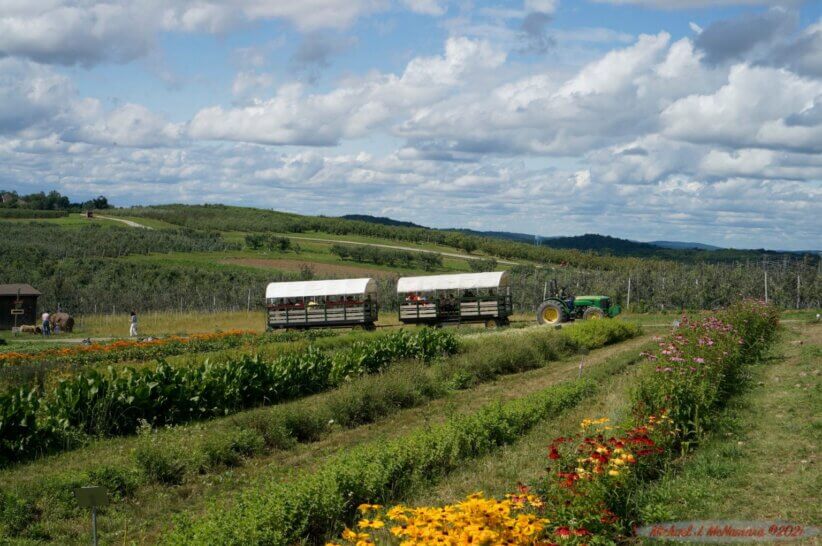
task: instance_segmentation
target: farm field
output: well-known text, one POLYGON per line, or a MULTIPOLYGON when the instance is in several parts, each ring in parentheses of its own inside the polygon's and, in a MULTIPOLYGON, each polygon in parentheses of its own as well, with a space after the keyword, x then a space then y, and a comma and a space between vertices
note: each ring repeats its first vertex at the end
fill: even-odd
MULTIPOLYGON (((250 453, 235 456, 235 462, 215 462, 213 468, 201 461, 188 463, 200 469, 186 475, 182 484, 172 486, 149 483, 134 490, 111 512, 110 521, 121 527, 113 532, 119 537, 139 537, 138 542, 153 541, 157 532, 168 525, 169 519, 161 516, 165 510, 195 512, 217 498, 230 498, 238 487, 287 475, 297 469, 312 467, 344 448, 401 434, 424 422, 435 423, 450 414, 442 408, 458 408, 458 412, 469 412, 499 397, 504 399, 541 389, 560 380, 573 377, 578 364, 576 357, 549 363, 558 357, 533 347, 522 353, 523 339, 559 340, 560 333, 540 328, 491 332, 469 341, 451 365, 448 358, 433 369, 409 364, 382 378, 375 378, 373 397, 386 388, 395 390, 427 383, 436 390, 416 401, 398 402, 390 411, 382 410, 373 425, 359 426, 362 416, 344 425, 342 430, 323 433, 321 439, 302 438, 296 446, 250 453), (511 364, 498 363, 470 371, 489 354, 487 347, 512 346, 511 364), (446 373, 460 380, 455 389, 437 390, 440 382, 420 381, 430 373, 446 373), (549 361, 541 364, 532 360, 540 354, 549 361), (487 382, 497 374, 502 374, 502 382, 487 382)), ((135 453, 147 440, 143 437, 103 440, 73 451, 2 472, 2 483, 11 485, 13 491, 39 491, 36 508, 44 510, 41 523, 26 532, 30 535, 39 532, 58 533, 62 543, 78 542, 85 518, 51 495, 60 495, 60 489, 90 472, 96 476, 105 471, 117 480, 141 482, 142 471, 135 467, 135 453), (60 508, 48 504, 53 501, 61 504, 60 508)), ((208 454, 213 447, 208 437, 225 439, 241 423, 257 423, 274 417, 269 410, 255 411, 247 415, 242 414, 209 423, 208 427, 194 426, 166 430, 158 437, 164 452, 181 453, 174 445, 201 446, 208 454)), ((316 408, 328 403, 338 408, 350 406, 372 386, 353 384, 339 393, 323 394, 293 403, 303 407, 316 408)), ((611 349, 595 349, 587 358, 594 369, 616 353, 611 349)), ((643 337, 621 346, 623 358, 636 360, 636 347, 647 340, 643 337)), ((584 334, 579 343, 604 344, 584 334)), ((615 323, 602 331, 618 331, 621 327, 615 323)), ((570 349, 560 343, 558 356, 570 349)), ((339 421, 345 412, 337 409, 333 411, 339 421)), ((579 332, 598 332, 588 325, 579 332)), ((629 328, 623 335, 634 335, 629 328)))
MULTIPOLYGON (((257 497, 280 503, 278 484, 301 483, 348 460, 410 441, 423 450, 428 434, 456 435, 475 418, 475 435, 498 419, 511 420, 506 432, 489 443, 481 442, 428 472, 389 493, 377 493, 371 502, 417 506, 439 506, 456 502, 480 490, 488 498, 502 498, 520 483, 533 484, 544 477, 546 445, 554 438, 574 433, 582 420, 606 418, 613 424, 629 421, 637 384, 649 381, 647 358, 672 326, 640 330, 625 319, 574 324, 560 330, 541 327, 495 330, 446 329, 441 332, 461 340, 457 355, 436 357, 429 363, 408 359, 328 391, 269 406, 193 422, 82 442, 70 450, 0 469, 0 527, 8 544, 81 544, 86 540, 87 514, 76 508, 69 491, 82 483, 104 483, 113 493, 114 504, 100 513, 101 543, 212 543, 202 537, 215 535, 220 543, 241 543, 258 532, 256 525, 281 525, 249 518, 248 501, 257 497), (238 534, 223 526, 223 516, 239 522, 238 534)), ((717 409, 718 420, 703 432, 703 441, 672 461, 662 479, 630 482, 637 499, 627 508, 644 522, 730 513, 743 503, 715 493, 716 478, 761 498, 747 505, 752 517, 786 517, 812 522, 820 515, 809 504, 800 510, 774 511, 773 506, 786 494, 812 499, 819 472, 809 462, 813 457, 813 432, 822 328, 812 317, 791 315, 775 345, 751 365, 751 381, 717 409), (788 473, 770 477, 768 465, 786 457, 803 458, 791 464, 788 473), (763 459, 752 466, 738 466, 741 445, 748 446, 763 459), (797 426, 783 427, 784 420, 770 414, 777 411, 795 417, 797 426), (774 450, 769 438, 776 438, 792 452, 774 450)), ((374 333, 336 331, 308 343, 344 354, 359 343, 387 335, 390 330, 374 333)), ((329 540, 341 531, 337 524, 320 532, 329 540)), ((236 360, 249 348, 225 353, 236 360)), ((309 345, 288 343, 298 354, 309 345)), ((250 543, 281 543, 271 537, 250 543)), ((712 316, 700 319, 716 328, 712 316)))

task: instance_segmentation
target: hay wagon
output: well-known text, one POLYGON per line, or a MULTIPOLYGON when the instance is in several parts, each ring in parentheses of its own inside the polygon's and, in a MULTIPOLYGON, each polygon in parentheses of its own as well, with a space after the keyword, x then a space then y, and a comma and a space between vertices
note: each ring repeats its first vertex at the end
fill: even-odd
POLYGON ((378 317, 377 292, 376 282, 370 278, 270 283, 266 288, 267 328, 272 329, 292 328, 297 329, 335 327, 360 327, 371 330, 375 328, 374 324, 378 317))
POLYGON ((509 274, 504 272, 477 273, 410 277, 400 278, 397 285, 399 321, 409 324, 423 324, 466 323, 485 322, 487 327, 508 325, 512 309, 509 274))

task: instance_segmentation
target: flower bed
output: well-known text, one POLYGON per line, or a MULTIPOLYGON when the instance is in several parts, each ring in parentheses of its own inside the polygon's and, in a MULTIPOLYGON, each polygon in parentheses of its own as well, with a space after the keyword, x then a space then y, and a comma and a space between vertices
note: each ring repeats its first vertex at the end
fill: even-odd
POLYGON ((78 435, 113 435, 134 433, 140 420, 156 425, 178 423, 232 413, 244 408, 269 404, 324 390, 356 375, 378 372, 390 363, 403 358, 430 359, 437 355, 454 353, 457 349, 456 338, 451 332, 424 329, 414 333, 399 331, 367 341, 356 342, 351 348, 330 355, 312 347, 301 353, 284 355, 269 361, 262 357, 245 355, 213 363, 208 361, 196 366, 174 367, 162 361, 154 368, 109 367, 107 371, 85 370, 59 383, 55 389, 42 396, 37 389, 23 389, 0 395, 0 463, 33 456, 40 452, 64 448, 78 435))
MULTIPOLYGON (((257 333, 246 330, 232 330, 223 332, 187 335, 140 340, 119 340, 108 343, 77 344, 70 347, 52 348, 29 352, 0 352, 0 367, 61 361, 70 361, 74 364, 112 363, 135 360, 149 360, 191 352, 205 352, 236 348, 251 343, 287 341, 308 337, 302 332, 257 333)), ((311 331, 310 338, 331 334, 324 331, 311 331)))
MULTIPOLYGON (((696 445, 713 422, 727 395, 739 389, 744 382, 746 366, 761 358, 777 334, 778 314, 774 308, 753 301, 744 301, 715 316, 699 320, 683 319, 679 327, 668 337, 658 340, 658 349, 644 355, 646 359, 631 400, 631 418, 625 423, 613 425, 606 419, 585 419, 579 433, 554 439, 547 448, 548 474, 531 488, 520 486, 518 494, 528 501, 530 521, 538 522, 541 527, 539 533, 512 539, 508 544, 553 544, 572 545, 617 543, 629 537, 637 510, 632 504, 633 491, 663 472, 667 462, 696 445)), ((462 543, 442 539, 442 525, 432 528, 430 514, 451 514, 454 507, 425 507, 417 509, 419 514, 429 514, 422 520, 426 531, 401 542, 408 545, 451 544, 498 544, 488 533, 498 532, 495 523, 482 517, 467 528, 462 543)), ((403 536, 400 532, 371 531, 361 522, 342 536, 350 544, 394 543, 403 536)), ((405 513, 405 508, 388 510, 387 514, 405 513)), ((414 530, 420 527, 414 519, 414 530)))

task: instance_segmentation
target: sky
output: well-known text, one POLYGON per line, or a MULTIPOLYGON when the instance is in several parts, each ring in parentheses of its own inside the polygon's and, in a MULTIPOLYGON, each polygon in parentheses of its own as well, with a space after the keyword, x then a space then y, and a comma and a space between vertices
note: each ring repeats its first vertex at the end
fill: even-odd
POLYGON ((698 0, 515 0, 508 2, 457 0, 113 0, 0 0, 0 187, 24 193, 55 189, 77 201, 104 194, 115 204, 224 203, 312 214, 374 214, 431 226, 513 231, 552 236, 598 233, 638 240, 681 240, 742 248, 821 249, 822 237, 822 1, 698 0))

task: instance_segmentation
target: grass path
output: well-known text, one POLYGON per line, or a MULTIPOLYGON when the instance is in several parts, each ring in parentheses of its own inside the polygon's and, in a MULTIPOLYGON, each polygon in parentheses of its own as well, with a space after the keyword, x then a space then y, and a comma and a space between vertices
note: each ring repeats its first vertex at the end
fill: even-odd
POLYGON ((819 525, 822 521, 822 507, 819 496, 822 485, 819 454, 822 436, 822 403, 820 378, 822 361, 822 324, 792 325, 788 327, 771 360, 754 369, 752 390, 733 400, 719 430, 686 463, 679 472, 655 484, 643 497, 644 511, 648 519, 655 521, 706 519, 769 520, 781 519, 808 525, 819 525))
MULTIPOLYGON (((403 410, 375 423, 348 430, 339 430, 316 442, 299 445, 289 451, 275 451, 247 460, 243 466, 199 475, 177 487, 151 485, 139 487, 133 497, 108 509, 100 521, 101 530, 109 540, 120 542, 127 540, 141 544, 153 542, 172 525, 170 514, 185 512, 196 515, 213 502, 231 502, 240 490, 262 481, 283 479, 296 470, 313 468, 337 452, 365 442, 393 438, 406 433, 426 423, 439 423, 454 413, 471 412, 494 400, 518 398, 578 375, 579 356, 527 372, 503 377, 493 382, 480 385, 470 390, 456 392, 420 407, 403 410)), ((0 473, 0 481, 16 488, 25 488, 53 477, 75 475, 91 461, 128 464, 136 439, 119 439, 116 448, 110 443, 103 442, 80 451, 68 453, 0 473)), ((48 531, 63 544, 83 543, 87 525, 86 514, 78 512, 48 521, 48 531)), ((643 344, 648 343, 649 335, 594 351, 585 357, 586 367, 591 369, 618 355, 636 355, 643 344)), ((204 424, 201 434, 206 434, 209 424, 204 424)))

